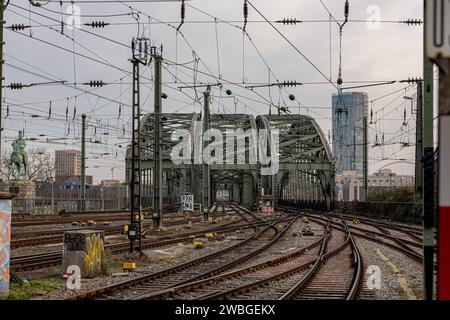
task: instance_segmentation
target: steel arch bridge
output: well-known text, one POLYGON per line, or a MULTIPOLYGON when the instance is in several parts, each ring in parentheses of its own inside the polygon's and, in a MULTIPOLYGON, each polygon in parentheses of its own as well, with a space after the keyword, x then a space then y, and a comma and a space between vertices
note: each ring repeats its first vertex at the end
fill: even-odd
MULTIPOLYGON (((212 114, 210 118, 209 128, 216 133, 212 141, 221 145, 213 151, 213 155, 224 161, 214 161, 209 165, 210 199, 215 202, 218 190, 227 190, 232 200, 252 209, 258 208, 262 199, 271 198, 275 205, 294 205, 298 207, 331 210, 334 203, 334 165, 329 147, 321 128, 312 117, 304 115, 261 115, 256 117, 246 114, 212 114), (258 156, 257 161, 251 161, 251 155, 261 155, 261 146, 255 142, 263 128, 268 133, 269 145, 274 137, 278 135, 278 150, 267 146, 267 156, 278 156, 278 170, 268 174, 261 173, 274 163, 265 165, 258 156), (245 133, 244 148, 237 148, 237 138, 228 138, 237 132, 245 133), (245 158, 245 163, 237 161, 240 156, 245 158)), ((161 141, 163 177, 163 203, 178 203, 182 192, 192 192, 196 200, 202 198, 202 165, 198 158, 198 146, 205 144, 194 135, 201 127, 201 115, 194 113, 169 113, 161 115, 162 136, 161 141), (172 136, 178 129, 190 134, 188 142, 190 149, 182 150, 185 157, 183 163, 174 163, 171 157, 174 147, 182 141, 172 136)), ((144 116, 141 121, 141 169, 143 208, 153 207, 153 178, 155 135, 153 131, 155 116, 151 113, 144 116)), ((131 148, 128 147, 126 161, 126 176, 128 183, 131 170, 131 148)))

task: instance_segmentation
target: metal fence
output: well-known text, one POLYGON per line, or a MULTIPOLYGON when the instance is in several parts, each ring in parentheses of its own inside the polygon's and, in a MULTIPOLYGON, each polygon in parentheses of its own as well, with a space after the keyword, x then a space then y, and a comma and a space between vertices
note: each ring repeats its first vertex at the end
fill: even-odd
POLYGON ((411 202, 342 202, 336 202, 336 207, 340 212, 345 213, 354 214, 371 217, 375 217, 379 219, 393 220, 394 221, 402 222, 421 223, 422 219, 421 217, 422 211, 422 204, 418 202, 415 203, 411 202))
MULTIPOLYGON (((54 214, 65 212, 81 211, 82 205, 82 199, 64 198, 25 198, 27 199, 19 198, 12 199, 12 214, 27 215, 54 214)), ((84 199, 85 211, 106 211, 123 210, 127 209, 127 202, 125 197, 122 197, 114 199, 84 199)))

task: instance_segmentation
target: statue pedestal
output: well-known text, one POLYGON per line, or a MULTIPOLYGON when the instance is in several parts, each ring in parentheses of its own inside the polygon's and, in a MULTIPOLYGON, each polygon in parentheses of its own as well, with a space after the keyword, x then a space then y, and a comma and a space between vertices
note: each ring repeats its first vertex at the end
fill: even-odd
POLYGON ((34 199, 36 194, 36 187, 34 181, 18 180, 1 181, 0 184, 4 192, 8 192, 14 195, 14 200, 12 204, 12 214, 19 214, 23 215, 28 214, 33 214, 35 207, 34 199))
POLYGON ((10 180, 1 182, 2 188, 5 191, 15 195, 18 199, 30 198, 34 198, 36 194, 36 187, 34 182, 33 181, 25 180, 10 180))

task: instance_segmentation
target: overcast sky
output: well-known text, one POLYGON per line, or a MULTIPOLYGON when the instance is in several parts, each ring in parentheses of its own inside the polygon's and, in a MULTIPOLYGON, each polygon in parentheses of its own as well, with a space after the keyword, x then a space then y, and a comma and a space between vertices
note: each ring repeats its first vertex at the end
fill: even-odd
MULTIPOLYGON (((295 18, 306 21, 293 26, 275 25, 305 57, 300 54, 250 7, 247 31, 254 44, 235 26, 243 26, 242 0, 194 0, 186 2, 186 21, 177 37, 176 28, 180 19, 180 4, 176 2, 156 3, 79 3, 82 24, 102 20, 113 24, 100 30, 83 25, 80 30, 70 30, 66 26, 61 34, 60 20, 70 24, 70 16, 65 14, 69 4, 63 4, 62 11, 58 1, 51 1, 42 8, 30 6, 27 0, 13 0, 5 13, 6 26, 19 23, 33 26, 19 33, 5 29, 4 68, 5 83, 21 82, 25 84, 46 82, 52 80, 66 80, 68 85, 35 86, 16 91, 4 88, 3 124, 5 129, 3 139, 5 148, 10 148, 11 141, 19 129, 25 129, 27 138, 38 138, 36 142, 28 141, 29 148, 43 147, 52 154, 55 149, 79 149, 80 121, 82 112, 87 114, 89 126, 88 135, 103 144, 88 144, 87 174, 93 175, 96 181, 111 177, 111 167, 116 167, 115 177, 124 179, 124 151, 130 135, 131 101, 131 63, 127 60, 131 57, 130 41, 139 33, 150 37, 153 45, 163 45, 163 56, 167 62, 185 63, 184 67, 164 64, 164 91, 169 97, 163 104, 163 112, 201 112, 201 105, 194 102, 194 90, 177 90, 182 83, 175 83, 175 77, 190 85, 194 79, 192 48, 201 60, 198 66, 197 81, 205 83, 218 81, 201 73, 212 74, 236 85, 226 84, 222 90, 230 89, 240 98, 235 110, 241 113, 266 114, 269 110, 267 100, 289 106, 292 113, 308 114, 316 118, 327 137, 331 127, 331 96, 337 89, 328 82, 331 73, 333 83, 337 79, 339 55, 339 32, 336 22, 328 23, 329 15, 319 0, 252 0, 253 5, 270 21, 286 18, 295 18), (260 88, 253 92, 244 88, 242 83, 268 83, 270 74, 270 82, 281 81, 318 82, 284 90, 260 88), (92 80, 101 80, 113 84, 91 91, 101 97, 85 93, 93 88, 81 84, 92 80), (129 5, 139 11, 139 26, 131 15, 129 5), (296 101, 289 102, 288 93, 296 95, 296 101), (52 103, 52 113, 48 121, 50 100, 52 103), (119 103, 123 104, 119 118, 119 103), (107 15, 107 17, 90 17, 95 15, 107 15), (46 139, 52 139, 52 143, 45 143, 46 139), (170 22, 163 25, 157 21, 170 22), (66 121, 67 104, 69 113, 66 121)), ((422 76, 422 26, 383 22, 378 29, 372 29, 364 22, 350 22, 343 27, 342 52, 342 75, 345 86, 359 85, 351 81, 390 81, 422 76)), ((385 133, 385 141, 414 143, 415 121, 410 114, 410 103, 402 97, 415 95, 415 90, 401 91, 407 84, 396 84, 357 89, 368 92, 376 123, 371 127, 385 133), (407 111, 407 126, 402 128, 405 107, 407 111), (376 99, 391 93, 387 98, 376 99)), ((379 7, 382 21, 422 18, 422 0, 350 0, 350 20, 367 20, 379 7)), ((401 149, 399 143, 381 148, 370 148, 370 173, 398 158, 414 159, 414 147, 401 149)), ((153 111, 152 67, 141 67, 142 85, 141 98, 144 112, 153 111)), ((212 112, 234 113, 235 106, 232 99, 221 99, 213 98, 212 112)), ((344 18, 344 0, 322 0, 337 20, 344 18)), ((390 167, 399 173, 413 174, 414 166, 403 163, 390 167)), ((375 141, 375 130, 370 130, 370 143, 375 141)), ((213 95, 220 96, 220 91, 214 88, 213 95)))

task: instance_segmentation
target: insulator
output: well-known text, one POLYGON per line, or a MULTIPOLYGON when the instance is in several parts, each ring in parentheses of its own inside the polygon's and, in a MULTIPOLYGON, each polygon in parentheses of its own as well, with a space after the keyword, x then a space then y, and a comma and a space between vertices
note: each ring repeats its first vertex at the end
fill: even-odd
POLYGON ((12 24, 9 28, 14 31, 21 30, 25 30, 23 29, 28 28, 31 26, 26 26, 23 24, 12 24))
POLYGON ((297 82, 295 81, 284 81, 282 84, 282 86, 289 87, 297 86, 297 82))
POLYGON ((185 0, 182 0, 181 7, 181 19, 184 19, 185 17, 185 0))
POLYGON ((246 0, 244 2, 243 10, 244 18, 247 19, 248 17, 248 5, 246 0))
POLYGON ((91 80, 88 84, 89 86, 94 87, 101 87, 105 85, 105 83, 101 80, 91 80))
POLYGON ((11 88, 9 89, 15 90, 19 90, 23 88, 25 86, 21 83, 11 83, 9 87, 11 88))
POLYGON ((401 22, 406 24, 409 25, 421 25, 423 23, 422 20, 418 19, 408 19, 404 21, 401 22))
POLYGON ((417 77, 410 77, 406 80, 402 82, 406 82, 411 83, 416 83, 422 81, 422 79, 417 77))
POLYGON ((84 25, 89 26, 93 28, 103 28, 108 25, 110 24, 104 21, 92 21, 91 23, 87 23, 84 25))
POLYGON ((285 18, 282 20, 275 21, 278 23, 281 23, 285 25, 295 25, 299 22, 302 22, 294 18, 285 18))
POLYGON ((347 20, 349 13, 349 4, 348 0, 347 0, 345 4, 345 17, 347 20))

